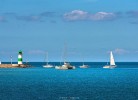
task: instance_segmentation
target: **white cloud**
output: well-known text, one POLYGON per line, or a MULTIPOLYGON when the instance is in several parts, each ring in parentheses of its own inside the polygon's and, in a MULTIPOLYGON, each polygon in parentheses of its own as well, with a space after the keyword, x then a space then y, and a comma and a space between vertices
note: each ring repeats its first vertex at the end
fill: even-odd
POLYGON ((27 53, 31 54, 45 54, 45 52, 41 50, 32 50, 27 53))
POLYGON ((6 20, 4 16, 0 16, 0 22, 4 22, 6 20))
POLYGON ((2 55, 6 55, 17 54, 19 52, 9 51, 11 52, 7 51, 0 51, 1 56, 2 55))
POLYGON ((133 18, 138 18, 138 10, 131 10, 133 11, 128 11, 126 14, 133 18))
POLYGON ((32 15, 28 16, 17 16, 16 19, 28 21, 40 21, 41 19, 41 17, 36 15, 32 15))
POLYGON ((87 18, 88 14, 89 13, 79 10, 75 10, 68 13, 65 13, 64 16, 65 19, 70 21, 79 20, 83 20, 87 18))
POLYGON ((120 54, 129 53, 129 51, 124 49, 120 49, 118 48, 113 51, 113 52, 117 54, 120 54))
POLYGON ((91 20, 97 21, 104 20, 112 20, 117 16, 113 13, 101 12, 97 12, 99 13, 89 15, 91 20))
POLYGON ((81 10, 73 10, 73 11, 66 13, 63 15, 64 19, 68 20, 69 21, 85 20, 97 21, 112 20, 116 18, 117 17, 115 13, 102 12, 98 12, 94 14, 89 13, 81 10))

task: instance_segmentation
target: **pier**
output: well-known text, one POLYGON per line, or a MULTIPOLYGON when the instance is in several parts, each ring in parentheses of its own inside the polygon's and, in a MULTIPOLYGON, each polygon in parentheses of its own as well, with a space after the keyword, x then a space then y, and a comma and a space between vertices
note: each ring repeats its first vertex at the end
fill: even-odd
POLYGON ((18 64, 12 64, 12 55, 11 58, 11 64, 2 64, 0 60, 0 68, 25 68, 30 67, 32 66, 27 63, 23 64, 23 60, 22 55, 23 54, 21 50, 18 52, 18 64))
POLYGON ((26 68, 31 66, 27 64, 0 64, 0 68, 26 68))

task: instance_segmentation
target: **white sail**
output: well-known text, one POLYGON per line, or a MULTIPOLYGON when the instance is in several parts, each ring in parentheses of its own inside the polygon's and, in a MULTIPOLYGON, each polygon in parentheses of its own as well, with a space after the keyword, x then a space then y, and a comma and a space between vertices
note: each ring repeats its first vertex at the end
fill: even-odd
POLYGON ((115 66, 115 63, 112 51, 110 53, 110 64, 111 66, 115 66))
POLYGON ((112 69, 116 67, 113 55, 112 50, 110 53, 110 65, 106 65, 102 67, 104 68, 108 68, 112 69))

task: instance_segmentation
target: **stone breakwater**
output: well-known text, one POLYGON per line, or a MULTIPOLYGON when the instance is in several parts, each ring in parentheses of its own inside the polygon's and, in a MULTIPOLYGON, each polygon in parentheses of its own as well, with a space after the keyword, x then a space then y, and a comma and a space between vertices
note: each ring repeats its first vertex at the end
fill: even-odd
POLYGON ((27 64, 0 64, 0 68, 26 68, 31 66, 27 64))

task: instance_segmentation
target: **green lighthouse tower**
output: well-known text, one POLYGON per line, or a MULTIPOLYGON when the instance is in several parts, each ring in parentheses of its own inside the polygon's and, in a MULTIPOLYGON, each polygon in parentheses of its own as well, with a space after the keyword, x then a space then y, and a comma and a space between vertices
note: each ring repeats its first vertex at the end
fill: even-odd
POLYGON ((18 52, 18 64, 23 64, 22 54, 23 54, 21 50, 18 52))

